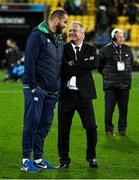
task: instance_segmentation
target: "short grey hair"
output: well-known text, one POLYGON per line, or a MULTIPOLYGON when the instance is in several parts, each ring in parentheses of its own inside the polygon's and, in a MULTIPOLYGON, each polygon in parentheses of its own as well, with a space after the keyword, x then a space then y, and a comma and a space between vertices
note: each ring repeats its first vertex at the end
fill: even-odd
POLYGON ((111 37, 114 38, 114 37, 117 32, 124 33, 122 29, 114 28, 116 29, 113 29, 111 33, 111 37))
POLYGON ((85 33, 85 29, 83 25, 78 21, 74 21, 72 22, 71 22, 70 26, 74 24, 77 25, 81 26, 80 27, 81 32, 84 33, 85 33))

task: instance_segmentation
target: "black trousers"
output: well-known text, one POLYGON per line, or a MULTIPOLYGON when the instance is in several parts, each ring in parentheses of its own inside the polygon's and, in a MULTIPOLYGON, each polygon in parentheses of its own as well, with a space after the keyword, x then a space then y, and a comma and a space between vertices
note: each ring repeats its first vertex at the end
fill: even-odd
POLYGON ((76 109, 79 114, 82 122, 82 124, 83 126, 86 131, 87 142, 86 155, 87 160, 90 159, 95 158, 96 156, 96 149, 95 151, 97 140, 97 134, 96 127, 95 118, 92 101, 90 100, 85 100, 81 99, 80 94, 79 96, 79 91, 72 90, 68 90, 67 92, 62 99, 59 100, 58 111, 59 111, 58 116, 58 150, 60 158, 60 162, 64 162, 69 163, 70 161, 69 153, 69 149, 70 131, 73 117, 76 109))
POLYGON ((125 131, 127 126, 127 120, 128 104, 129 94, 129 90, 108 90, 106 91, 105 92, 105 131, 113 131, 114 127, 112 120, 114 109, 116 105, 117 104, 118 104, 119 114, 118 127, 118 131, 125 131))

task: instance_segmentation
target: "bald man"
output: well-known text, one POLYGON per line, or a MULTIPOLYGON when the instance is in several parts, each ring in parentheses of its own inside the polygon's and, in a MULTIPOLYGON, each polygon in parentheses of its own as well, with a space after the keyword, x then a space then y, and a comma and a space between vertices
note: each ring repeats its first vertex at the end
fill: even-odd
POLYGON ((43 152, 45 139, 47 136, 51 127, 53 121, 54 111, 55 106, 59 95, 60 85, 60 73, 62 61, 63 53, 63 49, 64 43, 62 39, 62 32, 66 25, 68 20, 68 15, 65 11, 61 10, 55 10, 50 16, 49 20, 43 22, 33 29, 32 33, 29 36, 27 42, 25 54, 25 71, 23 81, 24 103, 25 110, 24 111, 24 122, 22 144, 22 155, 23 157, 21 167, 21 171, 32 172, 38 172, 42 169, 44 170, 51 169, 55 169, 55 167, 51 165, 45 160, 43 158, 43 152), (31 158, 33 153, 33 161, 31 158))

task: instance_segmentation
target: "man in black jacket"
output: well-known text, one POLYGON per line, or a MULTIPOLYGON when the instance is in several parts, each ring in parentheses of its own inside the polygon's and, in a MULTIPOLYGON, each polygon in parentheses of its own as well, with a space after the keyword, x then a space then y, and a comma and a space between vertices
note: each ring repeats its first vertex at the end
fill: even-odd
POLYGON ((70 130, 73 117, 76 109, 79 114, 82 122, 83 127, 86 131, 87 141, 86 158, 89 163, 90 167, 97 167, 96 156, 96 149, 95 151, 97 140, 97 135, 95 118, 92 100, 96 98, 96 92, 93 78, 92 77, 92 70, 96 68, 96 49, 92 46, 88 45, 83 42, 84 38, 84 28, 81 23, 75 21, 71 23, 69 30, 69 35, 70 43, 66 44, 64 50, 63 66, 61 74, 62 78, 62 84, 61 95, 59 103, 58 132, 58 148, 60 159, 60 168, 67 168, 70 162, 69 151, 69 142, 70 130))
POLYGON ((118 102, 119 113, 118 128, 119 133, 122 137, 126 135, 127 121, 128 104, 129 94, 129 90, 131 86, 131 75, 133 60, 133 56, 131 50, 128 46, 123 44, 124 42, 124 34, 122 30, 118 29, 114 29, 111 34, 112 39, 112 43, 109 44, 103 48, 99 51, 98 60, 98 69, 101 74, 102 74, 103 78, 103 88, 105 92, 105 127, 106 135, 109 136, 113 136, 116 134, 112 131, 114 130, 114 126, 112 123, 112 118, 115 106, 118 102))

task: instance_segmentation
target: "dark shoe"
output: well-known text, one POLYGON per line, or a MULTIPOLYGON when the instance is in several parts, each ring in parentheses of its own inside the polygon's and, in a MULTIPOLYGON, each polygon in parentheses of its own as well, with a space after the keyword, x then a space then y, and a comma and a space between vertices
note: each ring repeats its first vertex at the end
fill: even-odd
POLYGON ((115 136, 115 133, 112 131, 107 131, 106 134, 106 136, 115 136))
POLYGON ((96 159, 91 159, 90 158, 89 163, 90 168, 98 168, 98 165, 96 159))
POLYGON ((65 163, 66 164, 62 163, 61 163, 59 167, 61 169, 68 168, 69 166, 69 164, 65 163))
POLYGON ((59 168, 64 169, 64 168, 68 168, 71 160, 70 159, 70 158, 66 159, 60 159, 60 164, 59 168))
POLYGON ((126 136, 126 131, 119 131, 119 135, 122 136, 126 136))

